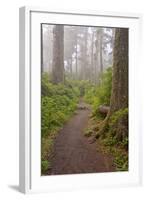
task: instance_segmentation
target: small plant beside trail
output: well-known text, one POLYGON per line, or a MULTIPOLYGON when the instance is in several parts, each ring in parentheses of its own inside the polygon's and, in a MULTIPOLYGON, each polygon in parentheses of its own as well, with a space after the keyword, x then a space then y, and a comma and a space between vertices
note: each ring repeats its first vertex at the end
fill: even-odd
MULTIPOLYGON (((129 117, 128 116, 128 108, 124 108, 117 111, 113 113, 109 120, 109 122, 105 130, 104 134, 100 135, 98 139, 98 144, 104 152, 113 154, 114 159, 114 163, 117 171, 127 171, 128 169, 128 137, 124 135, 122 138, 118 138, 116 133, 116 129, 117 123, 119 123, 121 119, 129 117)), ((106 116, 101 114, 100 111, 101 106, 102 104, 102 109, 104 104, 106 109, 110 104, 111 93, 112 75, 112 69, 108 68, 103 74, 101 77, 100 83, 99 85, 95 87, 91 86, 86 90, 84 97, 85 101, 91 104, 92 110, 92 117, 89 124, 88 128, 84 131, 85 136, 90 137, 95 137, 96 134, 99 130, 103 123, 106 116)))
POLYGON ((58 131, 64 124, 72 115, 76 109, 77 108, 77 104, 79 100, 80 92, 76 84, 71 83, 67 82, 66 83, 65 85, 61 84, 57 84, 57 85, 51 83, 51 81, 48 81, 48 75, 49 74, 45 73, 42 75, 41 94, 42 92, 41 101, 41 133, 42 137, 41 144, 42 142, 41 148, 42 146, 41 153, 41 160, 42 174, 45 174, 50 167, 51 169, 51 164, 49 160, 50 155, 51 156, 54 139, 58 131))

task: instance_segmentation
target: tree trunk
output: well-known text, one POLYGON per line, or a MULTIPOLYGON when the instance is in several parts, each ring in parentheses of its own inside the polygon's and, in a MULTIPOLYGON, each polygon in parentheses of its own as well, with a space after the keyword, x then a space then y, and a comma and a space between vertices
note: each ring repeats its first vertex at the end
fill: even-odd
POLYGON ((78 76, 78 39, 76 35, 76 80, 78 76))
POLYGON ((93 83, 94 79, 94 74, 95 76, 94 71, 94 32, 92 32, 91 46, 91 70, 90 74, 91 72, 91 77, 90 78, 93 83))
POLYGON ((83 59, 84 63, 83 61, 84 64, 83 75, 84 73, 83 78, 85 80, 86 80, 88 76, 87 73, 87 64, 88 66, 87 61, 87 46, 88 34, 87 36, 88 32, 88 30, 89 29, 85 28, 84 35, 84 54, 83 59))
POLYGON ((70 62, 70 72, 72 78, 72 57, 71 55, 70 62))
POLYGON ((52 78, 52 82, 56 84, 64 82, 64 26, 62 25, 56 25, 54 26, 53 35, 53 61, 52 78))
POLYGON ((43 33, 43 26, 41 26, 41 75, 44 71, 44 65, 43 67, 44 63, 44 51, 43 53, 44 48, 43 45, 44 47, 43 33))
POLYGON ((103 57, 102 50, 103 52, 102 46, 103 40, 102 42, 103 38, 103 32, 101 28, 100 35, 100 43, 99 41, 100 45, 100 73, 103 73, 103 57))
POLYGON ((84 27, 83 31, 83 35, 84 37, 82 38, 82 42, 80 48, 81 62, 81 72, 80 77, 81 75, 81 80, 86 80, 87 76, 87 47, 88 31, 87 27, 84 27))
POLYGON ((95 45, 96 49, 95 58, 95 82, 98 86, 100 83, 100 75, 103 70, 102 57, 102 40, 101 42, 102 38, 102 30, 101 28, 97 28, 96 33, 96 38, 95 45))
MULTIPOLYGON (((109 123, 110 118, 115 112, 128 107, 128 29, 124 28, 117 28, 115 34, 114 54, 113 57, 114 58, 113 65, 113 71, 112 86, 112 90, 110 104, 110 109, 107 116, 103 122, 100 130, 97 132, 96 137, 98 137, 105 132, 107 127, 109 123)), ((119 118, 114 126, 114 130, 115 136, 119 139, 117 140, 122 140, 124 137, 128 135, 128 115, 124 115, 123 117, 119 118)))
POLYGON ((116 29, 115 41, 114 52, 113 75, 112 86, 111 105, 111 113, 123 108, 128 107, 128 29, 125 29, 120 28, 116 29))

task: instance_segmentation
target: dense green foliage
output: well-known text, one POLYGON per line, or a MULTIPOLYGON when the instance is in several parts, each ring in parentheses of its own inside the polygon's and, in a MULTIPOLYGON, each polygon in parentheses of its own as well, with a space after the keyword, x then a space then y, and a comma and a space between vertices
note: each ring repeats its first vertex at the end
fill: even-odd
POLYGON ((110 103, 111 90, 112 84, 112 68, 110 67, 101 75, 100 80, 100 84, 96 86, 97 85, 91 85, 87 87, 86 86, 85 93, 85 100, 92 105, 93 110, 93 114, 96 116, 99 116, 98 109, 99 106, 102 105, 108 105, 109 107, 110 103))
POLYGON ((42 173, 44 173, 48 170, 49 166, 49 161, 47 160, 42 160, 41 165, 42 173))
POLYGON ((117 171, 127 171, 128 169, 128 151, 127 153, 128 147, 128 137, 126 136, 120 141, 115 134, 114 127, 118 122, 119 120, 128 115, 128 108, 124 108, 126 109, 121 109, 113 113, 111 117, 110 116, 109 125, 109 131, 107 137, 104 142, 104 143, 112 149, 114 157, 115 158, 114 161, 117 171), (117 148, 118 146, 118 150, 117 148))
MULTIPOLYGON (((128 137, 125 138, 121 141, 119 141, 113 133, 115 124, 124 116, 128 115, 128 108, 124 108, 126 109, 121 109, 112 114, 112 116, 110 117, 108 126, 106 130, 106 134, 102 137, 100 139, 101 144, 104 146, 104 151, 105 151, 112 154, 114 158, 114 163, 117 171, 124 171, 128 170, 128 155, 127 151, 128 147, 128 137)), ((92 105, 93 118, 95 116, 98 123, 97 122, 97 128, 95 128, 96 126, 94 128, 98 130, 98 125, 100 121, 102 122, 101 116, 102 117, 98 111, 99 106, 101 105, 105 105, 110 106, 110 101, 112 85, 112 68, 108 68, 102 75, 100 78, 100 84, 96 85, 84 83, 84 97, 85 101, 92 105)), ((88 137, 95 133, 95 130, 92 129, 92 127, 88 127, 85 132, 84 134, 88 137)))
MULTIPOLYGON (((48 158, 49 155, 51 155, 51 151, 53 146, 53 142, 57 132, 64 124, 74 112, 80 97, 83 97, 86 102, 92 106, 92 112, 93 116, 99 121, 101 121, 101 116, 98 111, 99 105, 105 105, 109 106, 110 102, 112 83, 112 68, 108 68, 100 77, 100 84, 96 85, 87 80, 76 80, 66 79, 64 84, 52 84, 47 73, 42 74, 41 93, 41 123, 42 145, 42 163, 41 161, 42 169, 42 174, 45 174, 48 169, 51 168, 51 164, 48 158)), ((118 111, 114 113, 110 118, 109 124, 107 129, 107 133, 103 139, 101 137, 101 142, 109 152, 113 154, 114 158, 114 162, 117 170, 119 171, 123 171, 128 169, 128 156, 127 152, 128 142, 128 138, 126 138, 122 141, 118 141, 116 137, 112 133, 113 128, 115 123, 124 115, 128 115, 128 109, 126 108, 118 111)), ((93 131, 91 126, 85 132, 85 136, 90 137, 95 131, 94 129, 93 131)))
POLYGON ((48 81, 47 77, 47 73, 42 76, 42 89, 41 112, 41 124, 42 136, 48 135, 49 134, 53 131, 57 129, 63 125, 63 124, 73 112, 75 110, 79 94, 79 91, 74 87, 70 84, 66 84, 66 85, 61 84, 55 85, 48 81))
POLYGON ((53 140, 51 139, 54 137, 54 133, 57 132, 58 129, 62 127, 64 123, 73 113, 75 111, 78 100, 80 93, 79 89, 77 88, 76 84, 70 83, 71 82, 66 82, 66 84, 56 84, 58 85, 52 84, 50 80, 49 82, 49 78, 48 74, 44 73, 42 76, 41 89, 41 124, 42 144, 42 173, 49 169, 48 168, 50 164, 47 160, 49 152, 52 147, 53 140))
POLYGON ((126 138, 122 140, 124 141, 119 142, 116 137, 109 133, 108 133, 106 137, 107 138, 101 139, 101 143, 106 147, 106 151, 110 153, 114 156, 114 163, 117 171, 127 171, 128 169, 128 154, 126 148, 125 150, 125 146, 129 145, 128 144, 128 140, 127 136, 126 138))
POLYGON ((114 112, 110 118, 110 124, 109 122, 110 126, 113 126, 119 119, 128 114, 128 108, 124 108, 126 109, 121 109, 115 112, 114 112))

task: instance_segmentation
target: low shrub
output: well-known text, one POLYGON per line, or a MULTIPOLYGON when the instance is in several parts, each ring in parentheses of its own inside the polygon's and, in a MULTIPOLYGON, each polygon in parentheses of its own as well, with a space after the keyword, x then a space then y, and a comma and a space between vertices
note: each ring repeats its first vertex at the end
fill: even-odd
POLYGON ((55 135, 57 132, 63 125, 68 118, 73 114, 76 109, 78 101, 80 94, 80 92, 78 88, 75 84, 68 82, 65 83, 67 84, 56 84, 58 85, 52 84, 49 80, 49 76, 45 72, 42 76, 41 85, 41 145, 41 163, 42 175, 46 173, 49 168, 51 168, 50 158, 51 152, 55 135))
POLYGON ((41 128, 42 136, 48 135, 49 134, 53 131, 57 129, 63 125, 64 123, 74 111, 76 109, 76 105, 78 100, 79 93, 76 88, 68 84, 69 85, 65 85, 61 84, 55 85, 48 81, 47 77, 46 79, 46 75, 45 73, 42 77, 42 86, 41 109, 41 128))
POLYGON ((99 112, 98 109, 100 105, 105 105, 109 106, 110 104, 110 100, 112 84, 112 69, 110 66, 101 76, 99 85, 88 85, 88 87, 85 91, 85 95, 84 96, 85 101, 92 105, 93 111, 93 115, 98 117, 102 117, 101 116, 99 112))
POLYGON ((125 109, 121 109, 113 113, 111 117, 110 118, 110 123, 109 121, 110 126, 112 126, 120 119, 124 116, 128 115, 128 108, 123 108, 125 109))
POLYGON ((47 170, 51 168, 51 165, 49 161, 47 160, 42 160, 41 162, 41 166, 42 174, 44 174, 48 171, 47 170))
POLYGON ((116 166, 116 170, 119 171, 128 171, 128 156, 127 152, 126 154, 123 152, 116 152, 114 162, 116 166))

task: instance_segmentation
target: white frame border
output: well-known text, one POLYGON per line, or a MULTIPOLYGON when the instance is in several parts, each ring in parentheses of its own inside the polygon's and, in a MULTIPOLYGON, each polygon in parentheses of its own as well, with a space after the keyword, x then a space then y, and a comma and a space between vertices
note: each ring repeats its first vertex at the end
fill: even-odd
MULTIPOLYGON (((109 12, 89 11, 78 11, 66 10, 68 11, 62 10, 52 10, 44 8, 23 7, 20 8, 19 23, 19 37, 20 47, 19 45, 20 52, 19 56, 20 74, 19 78, 20 86, 20 97, 19 95, 20 103, 20 126, 19 149, 20 154, 19 159, 19 164, 20 168, 19 177, 20 191, 24 193, 40 192, 43 190, 37 190, 31 189, 31 165, 30 167, 31 159, 31 139, 30 135, 31 127, 31 111, 30 113, 31 107, 30 101, 31 93, 31 72, 30 68, 31 46, 30 29, 31 25, 30 20, 30 13, 33 12, 60 14, 80 15, 89 16, 98 16, 115 18, 117 17, 131 19, 138 19, 139 23, 139 36, 140 38, 141 25, 142 21, 142 14, 124 13, 109 12)), ((128 181, 120 186, 138 185, 142 182, 142 157, 141 153, 142 149, 141 142, 142 144, 141 137, 140 133, 138 146, 139 150, 139 180, 130 184, 129 185, 128 181)), ((139 37, 139 39, 140 44, 142 43, 139 37)), ((140 56, 140 52, 138 56, 140 56)), ((49 187, 48 189, 47 191, 49 191, 49 187)))

